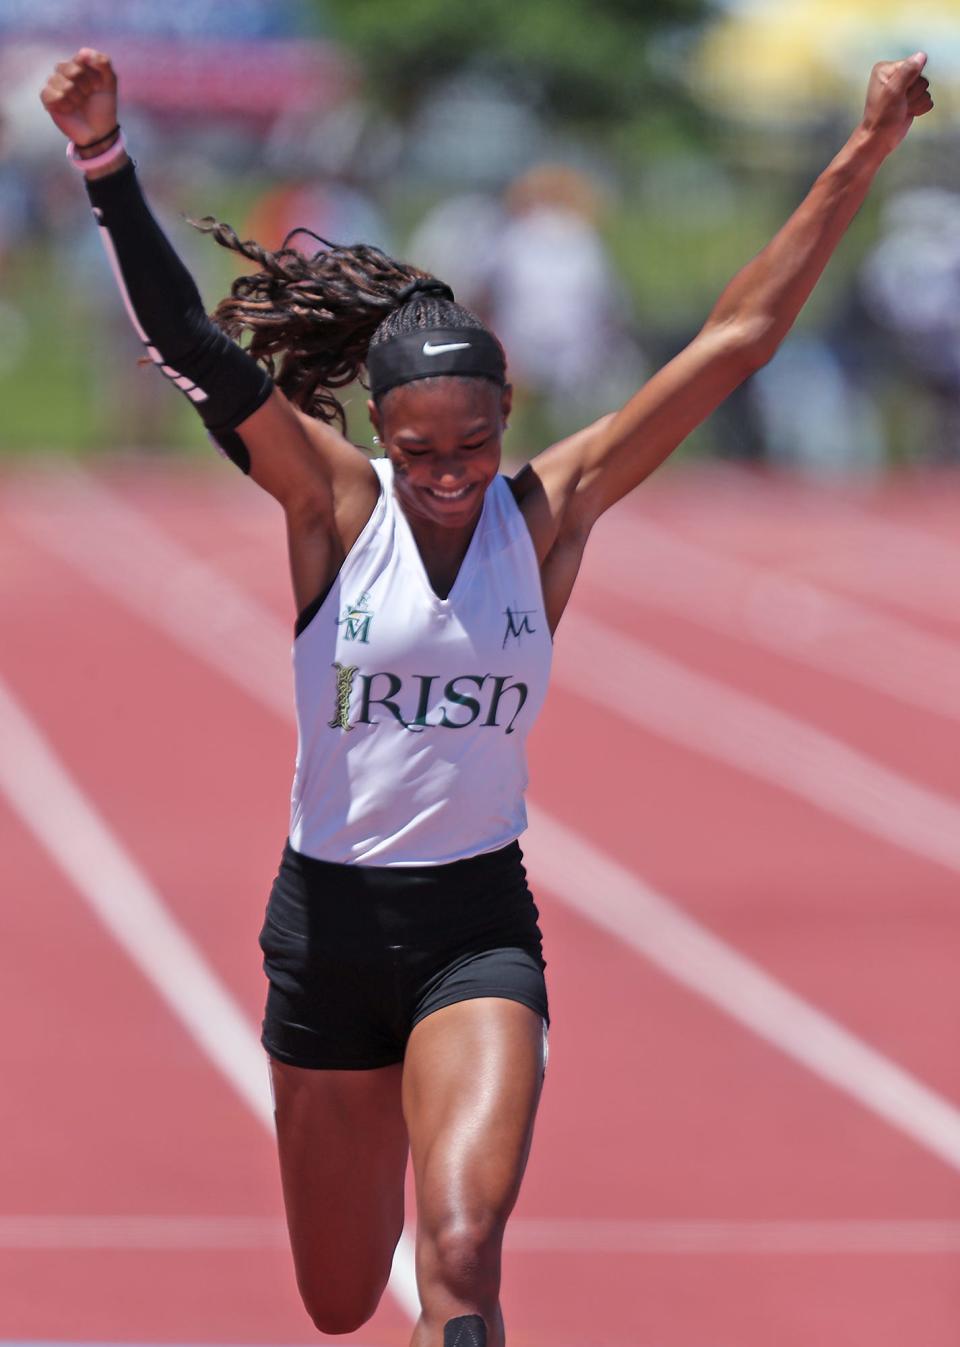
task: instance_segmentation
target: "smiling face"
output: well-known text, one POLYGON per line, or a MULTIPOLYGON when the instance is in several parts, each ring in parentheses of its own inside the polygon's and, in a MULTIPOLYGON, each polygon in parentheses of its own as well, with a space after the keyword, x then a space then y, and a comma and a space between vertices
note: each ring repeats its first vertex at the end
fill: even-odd
POLYGON ((462 527, 475 521, 482 507, 484 493, 499 471, 502 436, 511 402, 511 387, 502 387, 487 378, 441 376, 409 382, 389 390, 378 405, 369 403, 371 419, 394 466, 394 487, 406 512, 446 527, 462 527))

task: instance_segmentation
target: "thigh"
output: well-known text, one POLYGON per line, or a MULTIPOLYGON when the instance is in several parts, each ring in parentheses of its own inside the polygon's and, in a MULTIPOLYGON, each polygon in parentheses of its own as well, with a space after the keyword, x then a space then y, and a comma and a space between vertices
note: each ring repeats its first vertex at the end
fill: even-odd
POLYGON ((411 1032, 403 1069, 403 1099, 416 1181, 419 1231, 434 1238, 447 1227, 471 1229, 497 1238, 516 1199, 528 1156, 543 1079, 545 1045, 542 1016, 518 1001, 482 996, 446 1006, 422 1019, 411 1032))
POLYGON ((387 1282, 394 1250, 403 1226, 405 1169, 409 1144, 401 1105, 401 1065, 371 1070, 316 1070, 297 1067, 272 1059, 271 1064, 276 1105, 277 1134, 285 1207, 298 1282, 307 1307, 318 1321, 337 1322, 357 1317, 347 1309, 372 1311, 387 1282))

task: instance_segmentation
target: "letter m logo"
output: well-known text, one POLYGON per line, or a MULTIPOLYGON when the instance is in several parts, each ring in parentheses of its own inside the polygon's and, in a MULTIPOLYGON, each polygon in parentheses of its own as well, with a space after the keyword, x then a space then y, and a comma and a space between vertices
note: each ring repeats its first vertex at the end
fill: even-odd
POLYGON ((337 623, 343 630, 344 640, 354 642, 369 643, 369 635, 373 614, 369 607, 369 593, 363 593, 356 603, 346 605, 337 623))
POLYGON ((344 639, 351 641, 369 642, 369 630, 372 618, 370 614, 365 615, 352 613, 343 618, 344 634, 344 639))

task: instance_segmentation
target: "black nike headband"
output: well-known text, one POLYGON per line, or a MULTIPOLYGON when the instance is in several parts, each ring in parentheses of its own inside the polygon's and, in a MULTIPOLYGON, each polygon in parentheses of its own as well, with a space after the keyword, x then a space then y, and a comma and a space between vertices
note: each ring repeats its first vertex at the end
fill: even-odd
POLYGON ((482 328, 426 328, 392 337, 370 348, 366 360, 371 392, 375 401, 393 387, 420 379, 443 375, 484 377, 504 386, 506 370, 502 348, 492 335, 482 328))

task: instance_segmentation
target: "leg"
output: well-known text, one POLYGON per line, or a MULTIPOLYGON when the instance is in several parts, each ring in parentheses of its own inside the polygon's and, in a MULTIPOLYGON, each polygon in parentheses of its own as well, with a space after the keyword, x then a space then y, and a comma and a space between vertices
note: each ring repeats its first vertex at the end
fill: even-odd
MULTIPOLYGON (((543 1072, 543 1037, 541 1016, 518 1001, 487 997, 458 1002, 428 1015, 414 1028, 408 1043, 403 1073, 403 1102, 412 1151, 418 1207, 417 1273, 423 1311, 410 1347, 444 1347, 444 1324, 463 1316, 480 1315, 486 1326, 486 1347, 504 1347, 503 1324, 499 1304, 501 1246, 506 1220, 514 1205, 529 1152, 543 1072)), ((477 1340, 462 1332, 463 1347, 477 1340)))
POLYGON ((297 1068, 272 1059, 280 1164, 285 1207, 298 1285, 307 1310, 320 1332, 334 1334, 354 1331, 372 1316, 386 1285, 404 1217, 404 1180, 408 1145, 401 1105, 401 1065, 371 1070, 316 1070, 297 1068))

